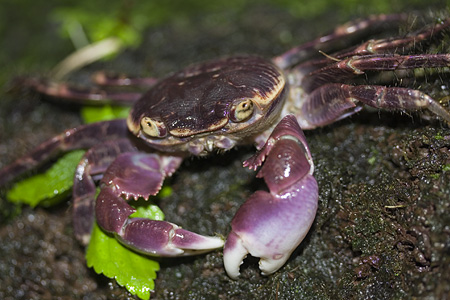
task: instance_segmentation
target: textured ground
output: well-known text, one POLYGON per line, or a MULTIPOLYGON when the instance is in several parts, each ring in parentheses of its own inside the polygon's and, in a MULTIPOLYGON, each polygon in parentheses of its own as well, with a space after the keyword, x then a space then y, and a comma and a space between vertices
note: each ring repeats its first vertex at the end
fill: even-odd
MULTIPOLYGON (((408 299, 413 298, 450 299, 450 218, 448 214, 450 202, 450 130, 438 122, 429 122, 419 117, 372 111, 364 113, 334 125, 306 133, 316 165, 316 177, 320 187, 319 211, 311 232, 286 265, 272 277, 262 277, 258 272, 256 259, 247 259, 241 270, 241 278, 235 282, 224 274, 221 251, 198 257, 162 261, 153 299, 408 299)), ((84 250, 73 238, 70 216, 70 200, 54 208, 18 208, 6 203, 3 192, 0 196, 0 299, 121 299, 129 297, 126 291, 104 277, 85 267, 84 250)), ((174 22, 147 31, 143 46, 126 52, 113 61, 95 64, 79 72, 72 80, 83 82, 93 70, 107 68, 131 73, 161 76, 193 62, 218 56, 240 53, 255 53, 272 56, 337 24, 339 17, 332 12, 325 13, 312 24, 293 18, 287 11, 266 7, 258 7, 238 14, 231 10, 174 22)), ((161 206, 168 219, 194 231, 206 234, 227 234, 232 217, 245 198, 261 185, 252 172, 241 168, 241 161, 253 154, 251 149, 240 148, 219 157, 188 160, 169 182, 175 192, 161 206)), ((80 123, 75 106, 59 107, 27 92, 7 94, 3 88, 0 106, 0 166, 25 153, 40 142, 66 128, 80 123)), ((48 61, 35 57, 29 70, 9 65, 10 79, 17 75, 49 70, 48 61)), ((50 54, 69 53, 65 46, 51 45, 55 34, 49 27, 41 39, 50 54)), ((431 94, 442 96, 448 88, 448 81, 433 81, 426 85, 431 94)), ((20 49, 20 38, 14 43, 10 35, 8 47, 20 49)), ((13 32, 19 38, 21 26, 13 32)))

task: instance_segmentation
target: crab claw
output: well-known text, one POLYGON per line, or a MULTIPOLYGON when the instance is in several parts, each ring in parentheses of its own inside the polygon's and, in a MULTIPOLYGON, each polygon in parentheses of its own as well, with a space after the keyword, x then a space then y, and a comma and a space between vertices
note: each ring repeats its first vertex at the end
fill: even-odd
POLYGON ((224 263, 226 271, 231 278, 236 279, 239 275, 239 268, 247 254, 260 258, 260 268, 264 276, 273 273, 282 267, 291 254, 306 236, 314 220, 317 208, 318 198, 318 188, 316 180, 312 175, 314 169, 310 153, 304 136, 298 124, 293 116, 287 116, 277 126, 261 151, 243 164, 253 169, 266 160, 257 177, 263 177, 269 188, 269 192, 259 191, 250 196, 237 212, 231 224, 232 230, 225 244, 224 251, 224 263))
POLYGON ((101 182, 103 186, 97 198, 95 206, 95 214, 98 225, 106 231, 114 234, 120 242, 137 251, 145 254, 157 256, 178 256, 193 255, 206 252, 223 247, 224 242, 221 238, 204 236, 185 230, 170 222, 130 217, 136 210, 129 205, 125 199, 145 197, 156 194, 159 190, 165 177, 173 173, 182 160, 177 157, 164 156, 156 154, 143 154, 130 152, 119 155, 106 171, 101 182))
POLYGON ((206 237, 183 229, 172 223, 164 221, 158 221, 146 219, 132 218, 124 226, 124 232, 117 234, 120 241, 131 248, 148 255, 163 256, 181 256, 194 255, 211 251, 212 250, 223 247, 223 240, 218 237, 206 237))
POLYGON ((200 235, 181 228, 175 224, 169 222, 139 218, 128 218, 135 210, 131 206, 110 187, 104 187, 101 191, 96 202, 96 209, 97 223, 105 230, 114 234, 120 242, 137 251, 148 255, 161 256, 180 256, 193 255, 210 251, 222 247, 224 242, 220 237, 209 237, 200 235))

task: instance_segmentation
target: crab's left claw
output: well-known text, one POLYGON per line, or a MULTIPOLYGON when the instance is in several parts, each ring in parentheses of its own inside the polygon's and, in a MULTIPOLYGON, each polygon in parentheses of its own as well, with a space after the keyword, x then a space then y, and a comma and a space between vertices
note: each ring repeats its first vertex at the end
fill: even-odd
POLYGON ((171 175, 181 163, 182 157, 165 155, 154 153, 142 153, 130 151, 121 154, 110 164, 101 181, 101 190, 97 197, 95 205, 95 213, 97 224, 104 230, 114 235, 123 244, 134 250, 148 255, 159 256, 179 256, 194 255, 211 251, 223 246, 223 238, 211 236, 204 236, 185 230, 170 222, 135 217, 131 216, 136 210, 125 200, 142 198, 147 199, 152 195, 157 194, 161 187, 165 177, 171 175))
POLYGON ((280 269, 309 231, 316 214, 318 199, 318 188, 316 180, 312 175, 314 168, 309 149, 304 136, 294 116, 286 116, 277 126, 261 151, 243 164, 255 169, 266 160, 257 177, 263 177, 269 188, 269 192, 257 191, 240 207, 231 224, 232 230, 225 244, 224 251, 224 262, 226 271, 231 278, 236 279, 239 275, 239 268, 248 253, 256 257, 260 257, 260 268, 264 276, 270 274, 280 269))

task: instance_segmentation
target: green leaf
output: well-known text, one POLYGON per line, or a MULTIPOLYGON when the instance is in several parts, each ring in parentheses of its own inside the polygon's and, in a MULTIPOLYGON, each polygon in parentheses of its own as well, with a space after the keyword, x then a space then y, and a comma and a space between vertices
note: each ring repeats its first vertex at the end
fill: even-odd
POLYGON ((125 46, 137 46, 141 41, 142 32, 148 25, 148 21, 144 23, 133 14, 123 7, 120 2, 114 3, 103 1, 103 8, 100 13, 98 10, 99 3, 80 3, 80 5, 68 7, 58 7, 51 12, 50 17, 60 25, 60 30, 62 35, 70 38, 76 47, 80 47, 91 42, 96 42, 111 37, 119 37, 125 46))
POLYGON ((77 165, 85 152, 84 150, 78 150, 67 153, 63 156, 44 173, 33 176, 17 183, 8 191, 7 196, 8 200, 15 203, 20 203, 27 204, 34 208, 37 205, 50 206, 57 203, 66 197, 73 184, 74 173, 77 165))
MULTIPOLYGON (((77 150, 65 154, 53 165, 44 173, 35 175, 17 183, 7 192, 7 199, 11 202, 19 204, 26 204, 32 207, 39 205, 46 206, 50 206, 55 204, 66 198, 73 184, 74 173, 77 165, 85 152, 84 150, 77 150)), ((82 115, 86 122, 90 123, 105 120, 121 118, 127 118, 130 107, 112 106, 108 105, 99 107, 89 107, 87 106, 82 108, 82 115)))
POLYGON ((92 123, 100 121, 116 119, 121 118, 126 118, 130 110, 130 107, 115 106, 107 105, 102 106, 83 106, 81 110, 81 114, 83 119, 85 123, 92 123))
POLYGON ((163 185, 160 191, 157 196, 158 198, 162 199, 168 197, 172 195, 173 191, 172 187, 164 185, 163 185))
MULTIPOLYGON (((156 273, 159 269, 159 263, 151 259, 147 256, 142 255, 131 250, 122 245, 112 235, 108 235, 95 224, 91 235, 91 239, 87 250, 86 257, 88 267, 93 267, 96 273, 103 273, 106 277, 115 278, 118 284, 126 287, 128 291, 142 299, 150 299, 150 291, 154 290, 154 280, 156 277, 156 273)), ((139 207, 132 217, 148 217, 159 220, 164 217, 162 212, 156 205, 149 205, 146 207, 139 207)))
POLYGON ((137 208, 135 213, 131 214, 130 217, 135 218, 145 218, 153 220, 160 220, 160 221, 164 220, 164 214, 157 205, 148 205, 147 207, 141 206, 137 208))

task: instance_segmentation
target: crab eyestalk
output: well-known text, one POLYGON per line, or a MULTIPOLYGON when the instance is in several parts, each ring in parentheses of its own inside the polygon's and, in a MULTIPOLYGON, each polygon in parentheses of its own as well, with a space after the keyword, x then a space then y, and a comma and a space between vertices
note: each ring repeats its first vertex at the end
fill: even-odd
POLYGON ((277 126, 260 152, 245 162, 244 165, 254 169, 266 161, 256 177, 263 177, 270 191, 258 191, 251 195, 238 211, 231 223, 232 230, 225 244, 224 251, 224 262, 226 271, 231 278, 236 279, 239 275, 239 267, 248 253, 256 257, 260 257, 260 268, 264 276, 273 273, 283 266, 286 261, 307 234, 315 218, 318 201, 318 188, 316 180, 312 175, 314 168, 309 149, 304 136, 294 116, 286 116, 277 126))

